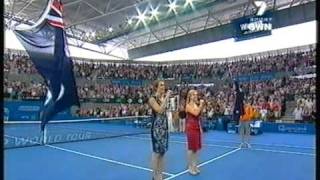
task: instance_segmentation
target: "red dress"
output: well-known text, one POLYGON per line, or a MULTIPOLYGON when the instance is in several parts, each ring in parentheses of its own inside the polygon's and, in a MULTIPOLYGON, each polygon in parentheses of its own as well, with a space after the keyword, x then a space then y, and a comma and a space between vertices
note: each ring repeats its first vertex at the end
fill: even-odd
POLYGON ((189 113, 187 113, 186 122, 186 132, 188 145, 188 149, 193 151, 197 151, 197 150, 201 149, 201 137, 200 124, 200 120, 199 116, 195 116, 189 113))

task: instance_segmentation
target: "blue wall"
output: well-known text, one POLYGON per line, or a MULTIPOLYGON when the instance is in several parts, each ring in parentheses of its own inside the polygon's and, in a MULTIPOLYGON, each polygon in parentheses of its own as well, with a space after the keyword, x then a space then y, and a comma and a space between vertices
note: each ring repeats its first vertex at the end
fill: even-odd
MULTIPOLYGON (((315 134, 315 125, 314 123, 310 124, 302 123, 284 123, 266 122, 262 122, 261 127, 262 132, 277 133, 286 133, 305 134, 315 134)), ((215 118, 214 117, 215 121, 208 121, 204 120, 204 125, 208 127, 208 126, 212 127, 208 129, 211 129, 221 131, 226 131, 227 129, 227 123, 231 120, 232 116, 221 116, 215 118)))
POLYGON ((277 123, 265 122, 267 123, 263 123, 262 130, 264 132, 270 132, 283 133, 287 133, 304 134, 315 134, 315 125, 313 124, 299 124, 281 123, 277 123))
MULTIPOLYGON (((39 120, 39 113, 43 103, 42 101, 4 101, 4 116, 10 117, 9 120, 16 121, 35 121, 39 120)), ((299 124, 281 123, 263 122, 262 125, 262 132, 284 133, 307 134, 315 134, 315 124, 299 124)), ((52 120, 63 120, 76 119, 79 117, 72 116, 69 109, 59 113, 52 120)), ((227 125, 226 124, 227 119, 230 119, 231 117, 222 116, 217 119, 215 126, 215 130, 225 130, 227 125)))
MULTIPOLYGON (((8 120, 17 121, 35 121, 39 120, 39 112, 43 105, 43 101, 4 101, 4 116, 9 118, 8 119, 8 120)), ((74 119, 74 118, 71 114, 69 109, 67 110, 59 113, 52 119, 55 120, 61 120, 74 119)))
POLYGON ((125 86, 142 86, 144 85, 144 81, 142 80, 138 80, 122 79, 116 79, 118 80, 113 80, 111 81, 112 83, 113 84, 125 86))

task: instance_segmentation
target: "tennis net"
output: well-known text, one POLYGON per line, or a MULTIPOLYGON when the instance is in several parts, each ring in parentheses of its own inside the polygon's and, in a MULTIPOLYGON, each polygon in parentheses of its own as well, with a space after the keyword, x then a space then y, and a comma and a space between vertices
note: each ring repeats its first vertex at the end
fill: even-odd
MULTIPOLYGON (((68 120, 50 121, 46 126, 46 132, 45 134, 46 144, 52 144, 70 142, 91 140, 107 138, 112 138, 124 136, 129 136, 150 133, 151 121, 150 116, 136 116, 132 117, 126 117, 108 118, 92 119, 68 120)), ((4 149, 42 145, 44 136, 40 128, 40 121, 4 121, 4 149)))

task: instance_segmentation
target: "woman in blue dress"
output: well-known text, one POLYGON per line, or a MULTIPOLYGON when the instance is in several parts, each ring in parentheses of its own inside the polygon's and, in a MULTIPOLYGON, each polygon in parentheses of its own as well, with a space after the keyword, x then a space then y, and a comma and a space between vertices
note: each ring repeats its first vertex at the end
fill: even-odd
POLYGON ((149 99, 148 102, 152 109, 153 121, 152 119, 151 133, 153 153, 152 152, 153 180, 162 180, 162 173, 164 169, 164 155, 168 148, 168 124, 166 114, 166 106, 171 92, 169 91, 165 94, 165 85, 163 81, 155 81, 153 85, 153 93, 149 99))

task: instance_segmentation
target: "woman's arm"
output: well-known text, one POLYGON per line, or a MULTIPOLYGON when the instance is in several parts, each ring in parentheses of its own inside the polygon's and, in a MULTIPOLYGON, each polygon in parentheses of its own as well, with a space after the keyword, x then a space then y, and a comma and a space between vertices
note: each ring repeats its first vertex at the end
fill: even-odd
POLYGON ((164 101, 162 104, 158 104, 156 100, 154 100, 156 99, 152 97, 150 98, 149 98, 148 102, 151 107, 155 112, 159 113, 163 113, 165 110, 164 101))
POLYGON ((154 97, 149 98, 148 102, 152 109, 158 113, 161 113, 165 112, 166 108, 166 104, 169 97, 170 96, 170 92, 169 91, 166 95, 166 97, 165 97, 163 102, 160 104, 158 104, 154 97))

